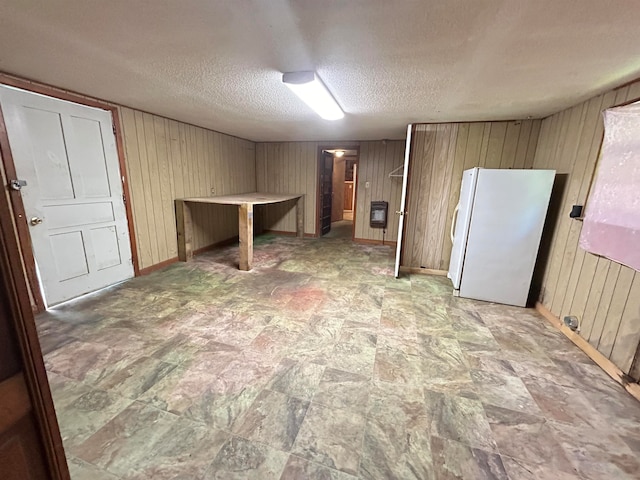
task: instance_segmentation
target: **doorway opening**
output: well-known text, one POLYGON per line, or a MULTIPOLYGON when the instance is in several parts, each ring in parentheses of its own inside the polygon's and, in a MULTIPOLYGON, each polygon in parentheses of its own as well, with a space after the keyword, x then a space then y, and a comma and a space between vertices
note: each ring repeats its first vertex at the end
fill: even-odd
POLYGON ((348 147, 332 146, 325 146, 320 149, 319 156, 319 174, 317 231, 319 236, 330 238, 354 238, 356 221, 356 207, 357 203, 356 192, 359 150, 357 146, 348 147))

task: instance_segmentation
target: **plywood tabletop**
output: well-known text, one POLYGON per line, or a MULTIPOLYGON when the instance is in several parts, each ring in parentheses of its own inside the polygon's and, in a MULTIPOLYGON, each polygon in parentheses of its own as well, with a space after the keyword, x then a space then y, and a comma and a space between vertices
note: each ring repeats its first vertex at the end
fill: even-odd
POLYGON ((304 194, 277 194, 269 193, 251 192, 253 193, 248 193, 232 195, 225 195, 206 197, 195 197, 179 199, 185 202, 234 205, 251 204, 255 205, 276 203, 299 198, 304 194))

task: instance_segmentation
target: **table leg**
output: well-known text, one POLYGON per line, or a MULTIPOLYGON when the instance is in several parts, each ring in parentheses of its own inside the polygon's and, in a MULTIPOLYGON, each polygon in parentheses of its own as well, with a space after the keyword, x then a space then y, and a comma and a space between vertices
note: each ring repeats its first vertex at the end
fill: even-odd
POLYGON ((245 204, 247 203, 239 205, 239 247, 240 253, 239 270, 249 271, 252 268, 253 252, 253 204, 245 204))
POLYGON ((193 255, 193 234, 191 210, 189 204, 181 200, 175 200, 177 232, 177 237, 178 257, 180 261, 186 262, 192 259, 193 255))
POLYGON ((304 195, 298 198, 296 204, 296 235, 300 238, 304 238, 304 229, 305 225, 304 216, 305 212, 304 211, 304 195))

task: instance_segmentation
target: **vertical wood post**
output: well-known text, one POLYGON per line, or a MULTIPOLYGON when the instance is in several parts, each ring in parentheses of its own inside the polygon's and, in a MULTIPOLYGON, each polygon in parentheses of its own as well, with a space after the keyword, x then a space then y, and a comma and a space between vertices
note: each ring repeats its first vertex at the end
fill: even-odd
POLYGON ((239 217, 239 247, 240 253, 239 270, 249 271, 252 268, 253 252, 253 204, 247 203, 243 203, 238 207, 239 217))
POLYGON ((304 205, 304 194, 297 199, 296 206, 296 235, 300 238, 304 238, 305 221, 304 216, 305 216, 304 205))
POLYGON ((188 202, 181 200, 175 200, 176 214, 178 255, 180 261, 186 262, 192 259, 193 255, 193 234, 191 210, 188 202))

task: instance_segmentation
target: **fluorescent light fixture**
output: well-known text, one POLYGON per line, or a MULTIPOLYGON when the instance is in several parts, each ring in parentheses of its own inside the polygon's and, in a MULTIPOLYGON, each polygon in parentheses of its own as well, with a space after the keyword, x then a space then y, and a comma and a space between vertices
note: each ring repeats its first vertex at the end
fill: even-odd
POLYGON ((334 156, 339 158, 344 156, 345 152, 344 150, 337 150, 335 151, 334 152, 334 156))
POLYGON ((344 114, 340 107, 320 79, 314 71, 304 71, 302 72, 292 72, 284 73, 282 79, 283 83, 288 87, 302 100, 321 117, 326 120, 337 120, 343 118, 344 114))

